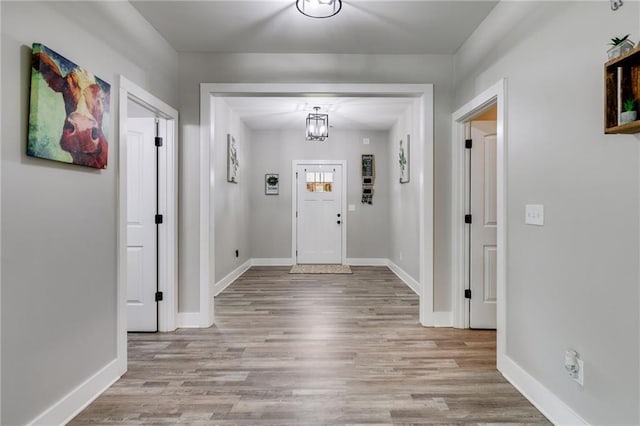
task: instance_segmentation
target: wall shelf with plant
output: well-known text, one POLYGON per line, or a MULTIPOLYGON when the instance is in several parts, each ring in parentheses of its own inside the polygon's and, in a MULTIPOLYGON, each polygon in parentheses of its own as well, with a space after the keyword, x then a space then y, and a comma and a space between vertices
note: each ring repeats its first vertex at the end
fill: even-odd
MULTIPOLYGON (((637 116, 638 101, 640 97, 640 47, 636 47, 617 56, 605 63, 605 89, 604 124, 606 134, 631 134, 640 133, 640 121, 637 116)), ((612 39, 612 45, 615 41, 628 42, 628 36, 621 38, 612 39)))

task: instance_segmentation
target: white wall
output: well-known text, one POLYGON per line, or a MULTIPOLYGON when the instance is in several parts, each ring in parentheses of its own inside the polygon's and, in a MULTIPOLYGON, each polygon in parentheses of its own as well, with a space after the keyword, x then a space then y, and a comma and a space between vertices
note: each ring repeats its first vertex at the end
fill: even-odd
POLYGON ((176 104, 177 54, 127 2, 97 3, 12 2, 2 1, 2 13, 2 284, 2 425, 24 424, 34 419, 116 358, 116 181, 118 139, 116 129, 118 97, 117 75, 121 73, 170 104, 176 104), (111 83, 110 141, 108 170, 101 171, 28 157, 26 153, 31 65, 31 46, 32 42, 41 42, 111 83))
POLYGON ((291 177, 293 160, 347 160, 347 203, 355 205, 356 211, 348 212, 346 206, 344 214, 347 218, 347 258, 388 258, 389 217, 388 151, 387 147, 388 131, 342 130, 332 129, 327 140, 323 142, 306 141, 304 135, 304 121, 299 130, 254 130, 251 137, 253 144, 252 150, 251 213, 251 238, 252 258, 291 258, 292 206, 291 177), (362 187, 361 170, 361 154, 375 154, 376 170, 375 191, 372 205, 361 204, 362 187), (266 173, 278 173, 280 180, 280 193, 276 196, 264 194, 264 178, 266 173), (364 146, 362 138, 369 138, 370 144, 364 146))
POLYGON ((435 158, 436 200, 435 225, 437 254, 435 274, 435 310, 450 310, 450 249, 448 233, 450 226, 449 164, 450 142, 451 84, 452 57, 448 55, 364 55, 302 54, 225 54, 179 53, 179 85, 181 120, 180 183, 180 286, 180 311, 199 311, 198 219, 199 207, 199 82, 222 83, 431 83, 435 84, 435 158))
POLYGON ((418 137, 417 124, 414 119, 415 114, 414 107, 410 107, 398 120, 389 133, 388 153, 390 160, 390 167, 389 182, 391 195, 390 200, 390 212, 391 226, 389 243, 390 247, 389 259, 407 273, 415 280, 419 282, 420 250, 420 244, 418 231, 419 227, 419 190, 417 161, 419 160, 417 145, 418 137), (400 184, 399 153, 399 144, 401 139, 406 147, 408 134, 410 141, 409 151, 410 159, 409 163, 410 171, 410 177, 409 182, 400 184))
POLYGON ((235 112, 230 109, 223 98, 216 97, 214 101, 216 121, 214 125, 214 172, 215 183, 210 196, 211 204, 210 211, 214 213, 214 221, 211 225, 213 233, 211 240, 215 246, 215 251, 211 260, 215 265, 215 281, 216 283, 251 257, 249 241, 250 215, 249 195, 251 188, 252 166, 251 143, 251 134, 235 112), (238 149, 239 165, 238 183, 227 182, 227 137, 229 133, 235 138, 238 149), (239 250, 239 258, 235 256, 235 250, 239 250))
POLYGON ((504 76, 507 80, 507 235, 506 326, 507 356, 588 422, 594 424, 640 424, 639 317, 639 139, 633 136, 603 134, 603 66, 607 41, 612 37, 631 33, 634 40, 638 39, 638 2, 628 2, 617 12, 610 11, 609 2, 501 2, 456 56, 456 105, 460 106, 504 76), (563 367, 563 355, 566 348, 575 348, 585 361, 585 383, 583 389, 570 381, 563 367), (528 203, 545 205, 545 227, 532 227, 524 224, 524 205, 528 203))

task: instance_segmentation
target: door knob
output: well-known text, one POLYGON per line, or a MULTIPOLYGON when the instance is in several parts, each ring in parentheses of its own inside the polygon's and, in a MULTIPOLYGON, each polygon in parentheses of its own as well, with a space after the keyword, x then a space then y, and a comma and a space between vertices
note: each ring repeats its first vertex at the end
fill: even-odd
POLYGON ((341 217, 341 214, 339 213, 338 212, 337 217, 341 217))
POLYGON ((339 220, 338 219, 337 224, 341 224, 341 221, 339 220))

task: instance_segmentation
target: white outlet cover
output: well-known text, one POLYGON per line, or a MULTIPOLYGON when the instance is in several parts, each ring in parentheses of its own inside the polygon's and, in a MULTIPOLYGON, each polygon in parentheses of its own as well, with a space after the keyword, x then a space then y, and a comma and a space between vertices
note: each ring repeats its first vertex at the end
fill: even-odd
POLYGON ((584 363, 582 359, 578 358, 577 360, 579 367, 578 374, 576 378, 572 377, 572 381, 573 380, 579 384, 580 386, 584 386, 584 363))
POLYGON ((365 145, 369 145, 370 143, 370 139, 368 138, 363 138, 363 144, 365 145))
POLYGON ((349 204, 348 207, 348 211, 356 211, 356 206, 353 204, 349 204))
POLYGON ((525 224, 540 226, 544 226, 544 205, 538 204, 527 204, 525 207, 525 224))

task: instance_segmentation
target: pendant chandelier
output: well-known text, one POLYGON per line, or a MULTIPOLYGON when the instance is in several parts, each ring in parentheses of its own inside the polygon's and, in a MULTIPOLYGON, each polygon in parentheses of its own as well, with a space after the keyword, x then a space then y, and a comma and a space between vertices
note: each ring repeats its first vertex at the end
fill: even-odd
POLYGON ((306 140, 319 141, 324 141, 328 136, 328 130, 329 126, 328 119, 328 114, 319 114, 320 107, 314 107, 315 112, 309 114, 306 120, 306 140))
POLYGON ((342 0, 296 0, 296 7, 301 13, 309 17, 316 18, 327 18, 335 15, 342 9, 342 0))

